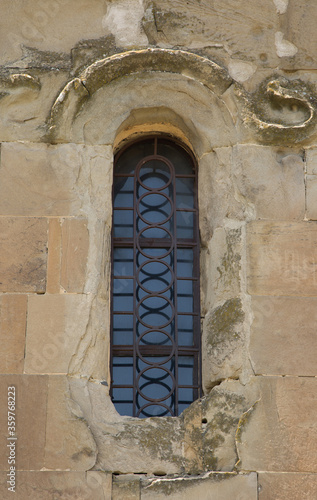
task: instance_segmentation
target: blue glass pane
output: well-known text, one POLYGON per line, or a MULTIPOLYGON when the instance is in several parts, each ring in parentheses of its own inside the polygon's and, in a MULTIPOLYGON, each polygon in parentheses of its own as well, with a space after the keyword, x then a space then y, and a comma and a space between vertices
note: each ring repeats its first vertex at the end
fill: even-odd
POLYGON ((183 209, 194 209, 194 179, 182 178, 176 178, 176 208, 183 209))
POLYGON ((113 385, 133 385, 133 357, 113 357, 113 366, 112 381, 113 385))
POLYGON ((144 220, 147 224, 159 224, 172 215, 172 208, 170 200, 161 194, 159 193, 148 193, 140 199, 137 205, 137 209, 139 214, 144 220))
POLYGON ((171 170, 165 162, 158 160, 150 160, 143 165, 140 170, 139 175, 139 181, 143 188, 150 190, 157 189, 159 190, 166 187, 170 183, 172 174, 171 170))
POLYGON ((140 405, 145 404, 148 402, 147 398, 157 400, 169 406, 171 403, 171 398, 173 397, 174 385, 173 370, 174 364, 174 360, 172 359, 164 363, 166 357, 150 357, 145 358, 148 362, 155 363, 161 363, 160 366, 156 366, 152 367, 148 364, 139 359, 137 362, 137 371, 140 372, 145 368, 145 370, 139 375, 137 388, 138 392, 138 400, 140 405))
POLYGON ((166 362, 165 361, 166 357, 160 356, 144 356, 144 361, 141 359, 137 359, 137 373, 141 372, 144 368, 148 368, 151 364, 156 363, 165 368, 173 373, 174 373, 174 360, 173 358, 166 362))
POLYGON ((134 319, 132 313, 131 315, 113 314, 113 345, 133 345, 133 329, 134 319))
POLYGON ((177 220, 177 238, 180 238, 193 239, 194 212, 177 212, 176 218, 177 220))
POLYGON ((158 259, 163 262, 167 263, 171 268, 173 268, 174 260, 174 252, 172 251, 169 252, 167 256, 166 254, 169 248, 170 247, 164 248, 156 248, 154 247, 150 248, 146 247, 142 247, 142 251, 147 255, 145 256, 138 252, 136 258, 136 263, 137 267, 139 267, 145 262, 152 258, 154 259, 158 259), (161 258, 162 255, 166 255, 162 257, 161 258))
POLYGON ((172 305, 162 296, 148 296, 139 304, 138 311, 138 317, 142 323, 146 326, 157 328, 164 328, 164 325, 168 323, 173 319, 174 311, 172 305))
POLYGON ((135 144, 126 150, 120 157, 117 162, 116 167, 116 173, 130 173, 134 171, 136 167, 140 160, 147 156, 152 155, 154 150, 154 139, 150 139, 135 144))
POLYGON ((167 334, 166 330, 146 330, 146 334, 144 331, 144 335, 141 338, 139 344, 140 346, 144 345, 153 346, 153 345, 160 346, 165 345, 163 346, 168 346, 172 345, 172 341, 169 335, 167 334))
POLYGON ((134 186, 134 177, 123 178, 121 177, 115 177, 114 180, 114 202, 113 200, 114 207, 128 207, 133 208, 134 186))
POLYGON ((131 403, 133 400, 133 388, 114 388, 113 391, 113 398, 116 402, 121 403, 131 403))
POLYGON ((149 330, 163 331, 169 334, 170 334, 171 337, 174 338, 174 320, 167 325, 162 329, 155 328, 151 328, 143 325, 142 324, 140 321, 136 320, 136 333, 137 337, 139 337, 144 333, 149 330))
POLYGON ((180 356, 178 359, 178 381, 179 385, 193 385, 193 372, 194 358, 189 356, 180 356))
POLYGON ((178 277, 192 277, 193 275, 193 249, 178 248, 177 253, 177 273, 178 277))
MULTIPOLYGON (((161 235, 161 231, 156 227, 154 229, 150 229, 146 231, 146 234, 143 234, 143 237, 152 238, 162 237, 165 238, 169 238, 169 235, 164 231, 161 235)), ((172 217, 172 218, 162 224, 159 225, 159 228, 164 228, 168 230, 173 234, 174 228, 174 217, 172 217)), ((149 224, 145 222, 139 217, 137 215, 136 222, 136 231, 139 232, 143 229, 149 226, 149 224)))
POLYGON ((138 275, 138 281, 141 286, 147 289, 151 293, 159 293, 168 287, 172 286, 173 282, 173 277, 171 268, 166 265, 163 261, 153 261, 147 260, 142 266, 139 270, 138 275))
POLYGON ((129 279, 114 279, 113 294, 113 311, 117 312, 122 311, 129 311, 133 312, 134 308, 134 304, 133 289, 134 281, 129 279))
POLYGON ((181 415, 181 414, 185 409, 189 407, 192 401, 191 401, 187 403, 179 403, 178 408, 178 414, 181 415))
POLYGON ((150 368, 142 374, 138 381, 138 389, 141 395, 145 396, 145 398, 164 400, 168 398, 170 393, 173 388, 173 380, 170 374, 164 370, 159 368, 150 368))
POLYGON ((114 237, 129 238, 133 237, 133 210, 118 210, 114 209, 113 214, 113 221, 114 237))
POLYGON ((177 280, 177 306, 178 312, 193 312, 193 281, 185 280, 177 280))
POLYGON ((184 149, 171 142, 161 142, 161 140, 158 144, 158 154, 167 157, 173 164, 176 174, 186 175, 190 175, 194 173, 193 168, 193 164, 190 157, 184 150, 184 149))
POLYGON ((164 404, 170 408, 166 409, 162 404, 156 403, 158 404, 151 404, 146 400, 139 396, 137 399, 137 410, 141 409, 139 416, 140 418, 157 417, 169 416, 173 416, 174 404, 171 398, 165 401, 164 400, 164 404))
POLYGON ((133 248, 119 248, 115 247, 113 251, 113 270, 114 276, 133 276, 133 248))
POLYGON ((181 346, 192 346, 193 344, 193 335, 194 327, 193 316, 182 315, 178 315, 178 344, 181 346))

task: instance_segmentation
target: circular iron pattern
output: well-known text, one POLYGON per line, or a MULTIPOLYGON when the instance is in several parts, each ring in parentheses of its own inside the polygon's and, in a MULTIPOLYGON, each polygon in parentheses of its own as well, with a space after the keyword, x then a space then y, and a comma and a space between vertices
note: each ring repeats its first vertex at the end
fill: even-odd
POLYGON ((142 221, 143 227, 136 233, 137 248, 141 255, 147 259, 136 270, 137 288, 147 294, 138 301, 136 307, 136 315, 140 323, 149 329, 139 337, 136 345, 138 356, 147 366, 138 375, 136 380, 137 392, 145 401, 150 401, 139 409, 139 413, 147 413, 145 409, 150 405, 163 405, 165 411, 171 411, 163 402, 172 396, 176 386, 174 374, 161 365, 172 359, 176 346, 172 336, 162 330, 173 322, 175 313, 174 301, 165 295, 166 291, 173 290, 175 283, 175 275, 170 265, 162 260, 173 251, 173 239, 171 231, 166 225, 174 215, 174 206, 173 199, 165 192, 173 182, 174 172, 173 166, 165 157, 151 156, 142 160, 136 170, 137 193, 140 185, 145 191, 136 201, 136 210, 138 218, 142 221), (167 335, 171 342, 169 353, 159 361, 142 355, 140 351, 140 342, 150 330, 167 335), (158 242, 165 240, 162 255, 151 256, 144 248, 142 239, 147 237, 147 232, 151 237, 154 233, 158 242), (154 398, 144 393, 144 388, 153 386, 151 385, 156 384, 156 392, 162 392, 163 387, 167 393, 158 398, 154 398), (169 383, 164 382, 157 377, 151 377, 151 373, 157 374, 157 369, 168 373, 169 383), (160 289, 154 289, 160 281, 164 284, 160 289), (145 274, 145 278, 140 279, 140 274, 145 274), (145 373, 149 381, 144 382, 145 373), (166 278, 161 276, 167 274, 166 278))

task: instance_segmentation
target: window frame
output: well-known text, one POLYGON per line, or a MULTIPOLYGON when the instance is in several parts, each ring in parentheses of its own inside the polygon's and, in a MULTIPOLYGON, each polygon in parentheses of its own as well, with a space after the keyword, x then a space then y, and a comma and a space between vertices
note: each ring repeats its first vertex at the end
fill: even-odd
MULTIPOLYGON (((135 337, 135 328, 134 326, 133 345, 115 345, 113 337, 113 317, 115 313, 113 309, 114 271, 114 248, 135 248, 136 232, 136 226, 135 217, 133 217, 133 238, 119 238, 114 235, 114 200, 115 178, 121 176, 115 171, 119 159, 129 148, 146 141, 154 140, 154 151, 152 157, 144 157, 138 163, 132 174, 126 174, 125 176, 135 177, 137 169, 141 168, 143 160, 158 159, 157 146, 159 141, 166 141, 183 150, 192 162, 193 175, 176 174, 173 164, 166 158, 173 168, 175 179, 190 177, 194 179, 193 200, 193 209, 176 209, 172 216, 176 219, 177 212, 193 212, 193 236, 191 244, 179 238, 173 236, 173 249, 174 255, 173 259, 177 259, 177 248, 193 248, 193 273, 191 278, 183 278, 175 275, 174 282, 184 279, 190 279, 193 284, 193 309, 192 313, 181 312, 177 310, 177 297, 173 304, 176 310, 175 316, 180 315, 189 315, 193 317, 193 346, 182 346, 178 344, 177 333, 177 328, 175 328, 175 338, 176 346, 169 359, 175 356, 176 372, 171 393, 175 391, 175 414, 169 409, 172 416, 179 416, 178 407, 178 388, 193 388, 193 398, 191 403, 202 396, 202 374, 200 296, 200 248, 199 225, 198 192, 198 164, 191 150, 182 142, 167 134, 150 134, 127 143, 115 153, 114 158, 112 200, 113 211, 111 237, 111 302, 110 341, 110 371, 111 375, 110 396, 113 401, 113 388, 133 388, 133 416, 140 416, 136 411, 136 394, 138 390, 136 380, 135 358, 139 355, 156 356, 170 354, 171 348, 157 345, 153 347, 139 346, 137 352, 135 337), (133 384, 118 385, 113 383, 113 358, 126 356, 133 355, 133 384), (192 385, 180 384, 178 377, 178 366, 177 361, 179 356, 187 356, 193 357, 193 380, 192 385)), ((135 301, 135 286, 134 288, 133 318, 135 323, 136 308, 135 301)), ((133 216, 135 213, 136 193, 134 186, 133 203, 133 216)), ((152 397, 148 405, 158 401, 152 397)), ((136 281, 135 269, 133 269, 133 280, 136 281)), ((174 185, 174 195, 176 204, 176 194, 174 185)), ((166 248, 166 243, 163 242, 162 247, 166 248)), ((120 276, 124 278, 132 278, 129 276, 120 276)), ((164 403, 159 404, 164 407, 164 403)))

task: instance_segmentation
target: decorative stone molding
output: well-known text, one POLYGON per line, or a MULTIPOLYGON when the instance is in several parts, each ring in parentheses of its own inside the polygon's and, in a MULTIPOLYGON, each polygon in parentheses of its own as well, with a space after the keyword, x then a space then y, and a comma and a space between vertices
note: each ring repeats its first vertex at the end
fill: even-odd
POLYGON ((41 90, 41 84, 39 80, 28 74, 13 74, 5 76, 0 76, 0 98, 10 94, 21 88, 30 89, 30 90, 39 91, 41 90))
POLYGON ((290 140, 290 132, 292 141, 299 142, 305 139, 311 132, 316 123, 316 112, 317 100, 312 87, 299 80, 292 81, 279 77, 264 81, 254 93, 247 92, 242 85, 232 79, 226 70, 211 60, 192 53, 180 50, 151 48, 146 50, 132 51, 114 55, 98 61, 89 66, 80 76, 73 79, 65 86, 55 101, 52 107, 48 125, 48 132, 45 139, 50 142, 65 142, 65 133, 70 127, 87 100, 93 96, 98 90, 116 80, 130 75, 160 72, 181 75, 204 85, 217 96, 222 96, 232 84, 237 101, 243 124, 254 130, 261 142, 286 142, 290 140))
POLYGON ((179 74, 197 81, 203 84, 217 95, 223 94, 233 82, 226 70, 210 60, 192 53, 179 50, 161 49, 150 49, 127 52, 115 55, 96 62, 88 67, 79 78, 75 78, 66 85, 57 98, 52 108, 49 124, 49 130, 47 138, 53 142, 59 142, 60 138, 59 130, 64 128, 65 124, 71 123, 87 98, 91 97, 99 89, 117 79, 133 74, 158 72, 179 74))
POLYGON ((316 124, 317 118, 316 119, 317 98, 311 85, 307 84, 300 80, 288 80, 283 77, 270 78, 264 81, 255 93, 247 93, 241 86, 235 85, 235 94, 242 105, 242 114, 244 123, 255 130, 261 142, 273 144, 279 143, 301 142, 307 138, 316 124))

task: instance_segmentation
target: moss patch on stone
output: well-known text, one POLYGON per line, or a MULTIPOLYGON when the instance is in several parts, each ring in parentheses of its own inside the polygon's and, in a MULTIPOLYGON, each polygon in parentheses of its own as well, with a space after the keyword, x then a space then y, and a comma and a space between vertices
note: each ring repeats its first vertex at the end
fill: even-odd
POLYGON ((230 342, 239 339, 240 335, 235 328, 236 325, 242 323, 245 315, 242 307, 241 298, 234 298, 226 301, 223 305, 216 308, 209 319, 207 326, 208 344, 213 347, 224 342, 230 342))

